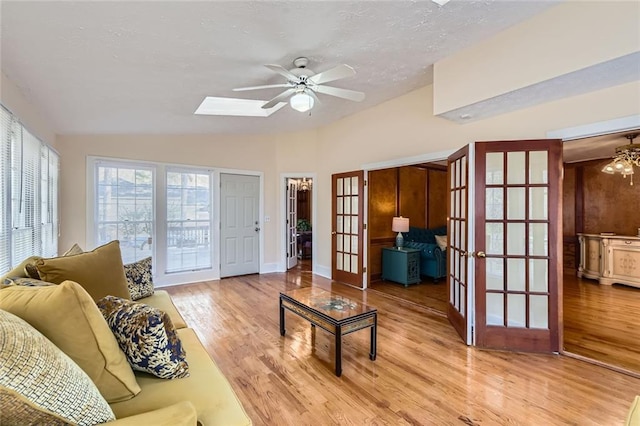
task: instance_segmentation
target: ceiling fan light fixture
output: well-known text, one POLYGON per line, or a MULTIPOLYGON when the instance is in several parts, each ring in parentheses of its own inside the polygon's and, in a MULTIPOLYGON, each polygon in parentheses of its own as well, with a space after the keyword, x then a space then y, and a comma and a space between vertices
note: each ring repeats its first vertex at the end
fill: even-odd
POLYGON ((306 112, 312 109, 314 105, 314 100, 311 96, 304 92, 299 92, 292 96, 289 101, 292 108, 300 112, 306 112))

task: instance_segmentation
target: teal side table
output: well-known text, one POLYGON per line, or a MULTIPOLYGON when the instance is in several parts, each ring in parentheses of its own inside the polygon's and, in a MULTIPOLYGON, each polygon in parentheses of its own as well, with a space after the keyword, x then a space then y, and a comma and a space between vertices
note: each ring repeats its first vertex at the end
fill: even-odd
POLYGON ((401 249, 393 248, 382 248, 382 279, 400 283, 406 286, 420 282, 420 249, 405 248, 401 249))

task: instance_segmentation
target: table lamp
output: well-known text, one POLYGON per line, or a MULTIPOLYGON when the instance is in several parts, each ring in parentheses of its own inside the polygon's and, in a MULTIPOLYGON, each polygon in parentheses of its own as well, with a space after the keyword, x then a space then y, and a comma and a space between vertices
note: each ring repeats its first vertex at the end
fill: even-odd
POLYGON ((392 232, 398 232, 396 239, 396 245, 399 250, 403 247, 403 237, 402 232, 409 232, 409 218, 405 218, 401 216, 399 217, 393 217, 392 224, 392 232))

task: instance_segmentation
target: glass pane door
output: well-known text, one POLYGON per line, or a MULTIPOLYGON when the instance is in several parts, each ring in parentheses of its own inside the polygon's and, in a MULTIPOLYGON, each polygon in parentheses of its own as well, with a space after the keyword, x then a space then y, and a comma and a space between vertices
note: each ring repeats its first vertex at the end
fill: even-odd
POLYGON ((469 150, 468 146, 448 157, 448 183, 449 187, 448 228, 448 245, 446 255, 447 262, 448 292, 448 318, 456 330, 467 344, 471 344, 471 335, 468 331, 469 301, 469 293, 467 267, 468 240, 467 236, 468 222, 468 154, 469 150))
POLYGON ((332 237, 332 279, 358 286, 363 286, 362 253, 363 243, 362 239, 363 235, 362 219, 363 215, 363 203, 364 175, 361 171, 333 175, 332 200, 333 224, 332 237))
POLYGON ((558 350, 558 285, 561 272, 558 267, 560 258, 558 237, 559 223, 559 198, 561 159, 560 141, 546 141, 488 142, 476 144, 476 244, 476 251, 477 345, 503 349, 550 352, 558 350))

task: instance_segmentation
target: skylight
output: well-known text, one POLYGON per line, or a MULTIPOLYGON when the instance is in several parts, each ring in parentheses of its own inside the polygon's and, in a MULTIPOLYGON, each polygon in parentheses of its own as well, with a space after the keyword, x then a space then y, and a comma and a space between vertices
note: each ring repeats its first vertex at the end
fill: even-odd
POLYGON ((197 115, 211 115, 234 116, 248 116, 267 117, 287 104, 284 102, 280 102, 273 107, 268 109, 260 108, 267 102, 262 100, 241 99, 235 98, 213 97, 207 96, 194 113, 197 115))

